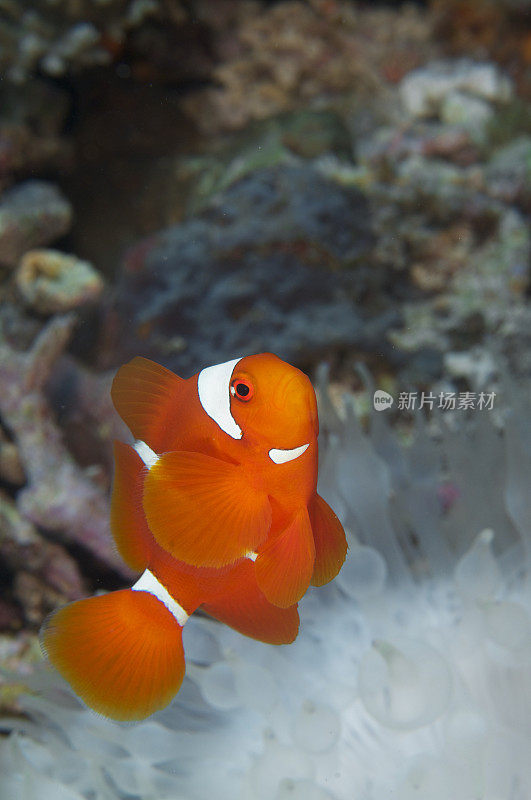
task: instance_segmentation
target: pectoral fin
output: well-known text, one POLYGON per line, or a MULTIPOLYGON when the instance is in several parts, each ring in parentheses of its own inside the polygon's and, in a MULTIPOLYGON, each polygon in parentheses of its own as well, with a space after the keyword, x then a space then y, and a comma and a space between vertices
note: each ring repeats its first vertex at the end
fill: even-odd
POLYGON ((258 586, 270 602, 282 608, 286 608, 298 602, 308 588, 314 567, 315 551, 313 536, 306 508, 302 508, 294 517, 287 527, 276 536, 270 538, 261 549, 255 562, 255 569, 258 586))
POLYGON ((165 454, 151 467, 145 481, 143 503, 149 527, 158 543, 177 559, 194 566, 211 567, 222 567, 244 557, 248 551, 257 549, 266 539, 271 523, 271 507, 266 493, 254 488, 242 467, 199 453, 177 451, 165 454))
POLYGON ((345 560, 347 549, 347 542, 341 522, 323 498, 316 493, 309 504, 308 508, 315 545, 316 558, 311 583, 315 586, 321 586, 329 582, 338 574, 345 560))

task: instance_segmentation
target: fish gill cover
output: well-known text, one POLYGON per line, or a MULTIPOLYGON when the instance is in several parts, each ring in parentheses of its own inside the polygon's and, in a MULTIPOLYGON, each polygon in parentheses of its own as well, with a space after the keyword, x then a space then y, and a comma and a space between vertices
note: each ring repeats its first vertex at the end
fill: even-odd
POLYGON ((531 595, 529 591, 531 503, 527 484, 531 457, 528 392, 511 384, 505 385, 506 409, 467 415, 446 412, 428 424, 419 414, 412 444, 402 445, 383 414, 374 411, 365 433, 348 399, 338 414, 322 381, 320 394, 322 418, 320 491, 335 507, 349 532, 350 548, 343 570, 332 586, 308 594, 300 604, 301 632, 293 646, 277 648, 249 640, 212 620, 194 616, 183 631, 188 667, 183 689, 168 708, 139 725, 119 726, 83 708, 63 681, 43 669, 27 680, 33 692, 20 700, 28 719, 3 719, 2 728, 12 733, 0 743, 0 797, 27 800, 147 800, 151 798, 274 800, 386 800, 392 791, 394 798, 523 800, 531 794, 531 771, 528 754, 531 731, 531 595))

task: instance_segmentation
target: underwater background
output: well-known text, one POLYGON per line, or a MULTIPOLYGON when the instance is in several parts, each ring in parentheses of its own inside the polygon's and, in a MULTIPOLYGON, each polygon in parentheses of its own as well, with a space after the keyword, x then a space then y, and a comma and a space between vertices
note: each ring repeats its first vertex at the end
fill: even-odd
POLYGON ((529 277, 531 189, 531 2, 527 0, 431 0, 416 3, 333 0, 0 0, 0 800, 529 800, 531 793, 531 314, 529 277), (134 355, 145 355, 187 377, 210 363, 270 350, 310 374, 318 394, 321 424, 319 489, 348 530, 349 552, 341 573, 330 586, 310 590, 300 603, 301 630, 294 645, 275 647, 255 642, 204 616, 194 615, 183 631, 188 670, 182 689, 170 707, 137 725, 117 725, 85 709, 62 680, 43 663, 37 633, 45 616, 68 601, 133 584, 135 577, 116 554, 108 528, 113 440, 129 438, 109 399, 115 369, 134 355))

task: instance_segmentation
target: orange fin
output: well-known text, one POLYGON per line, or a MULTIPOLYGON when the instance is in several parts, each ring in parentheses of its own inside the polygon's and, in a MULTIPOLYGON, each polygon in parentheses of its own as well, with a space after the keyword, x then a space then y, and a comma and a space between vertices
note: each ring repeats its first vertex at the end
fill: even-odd
POLYGON ((285 608, 279 608, 269 603, 257 585, 253 561, 246 560, 235 569, 231 576, 231 585, 221 597, 204 604, 200 607, 210 615, 247 636, 266 643, 278 645, 292 643, 297 636, 299 625, 299 617, 296 605, 285 608))
POLYGON ((149 563, 152 549, 153 537, 147 525, 142 505, 143 483, 146 471, 143 461, 133 448, 126 444, 116 441, 114 445, 115 467, 110 514, 111 528, 118 551, 126 563, 135 571, 142 571, 149 563))
POLYGON ((314 567, 315 553, 314 541, 306 508, 302 508, 296 515, 288 526, 277 536, 271 537, 259 552, 255 564, 255 569, 258 585, 268 600, 276 606, 286 608, 298 602, 308 588, 314 567))
POLYGON ((115 408, 129 428, 136 439, 143 441, 156 452, 164 451, 163 441, 170 417, 174 417, 178 406, 178 399, 185 381, 164 367, 146 358, 136 357, 119 369, 115 376, 111 391, 111 395, 115 408))
POLYGON ((271 523, 271 508, 266 493, 253 489, 242 467, 199 453, 177 451, 164 454, 151 468, 145 480, 143 503, 148 524, 158 544, 177 559, 194 566, 219 567, 232 563, 260 545, 266 539, 271 523))
POLYGON ((185 667, 181 627, 167 608, 154 596, 145 592, 126 589, 72 603, 56 612, 45 622, 41 634, 42 648, 53 665, 70 684, 79 697, 96 712, 116 720, 134 720, 143 719, 167 705, 178 691, 184 677, 185 667))
POLYGON ((310 502, 308 508, 315 544, 316 558, 311 583, 315 586, 321 586, 332 580, 339 572, 344 562, 348 546, 342 524, 334 512, 322 497, 316 493, 310 502))

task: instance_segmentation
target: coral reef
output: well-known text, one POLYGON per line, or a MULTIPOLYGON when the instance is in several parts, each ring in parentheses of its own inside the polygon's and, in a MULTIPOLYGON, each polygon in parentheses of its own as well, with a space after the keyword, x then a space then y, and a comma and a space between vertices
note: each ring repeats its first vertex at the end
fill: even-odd
POLYGON ((185 98, 184 107, 204 132, 213 133, 225 129, 238 129, 251 120, 262 119, 299 106, 349 92, 368 97, 389 79, 396 80, 420 62, 433 48, 433 42, 429 43, 430 26, 426 19, 410 5, 398 13, 380 9, 362 11, 344 0, 332 3, 314 2, 308 3, 291 0, 266 9, 258 3, 237 3, 232 27, 222 30, 217 47, 222 63, 212 71, 216 86, 185 98))
POLYGON ((373 271, 367 258, 372 244, 370 213, 364 196, 357 188, 344 189, 321 177, 310 165, 283 165, 255 171, 231 185, 197 216, 140 243, 128 253, 117 287, 116 302, 109 315, 107 328, 115 342, 107 345, 115 362, 141 352, 185 374, 194 372, 203 364, 232 357, 235 352, 249 353, 270 350, 287 359, 303 363, 310 353, 326 352, 327 348, 354 345, 373 349, 394 317, 384 311, 370 313, 367 298, 383 284, 384 274, 373 271))
POLYGON ((154 0, 137 0, 133 3, 126 0, 110 0, 96 4, 87 0, 76 1, 62 0, 58 3, 38 2, 3 2, 4 17, 0 29, 0 40, 2 44, 2 58, 0 65, 13 82, 20 83, 39 70, 45 75, 59 77, 71 70, 109 64, 122 45, 127 31, 143 22, 146 18, 158 11, 159 3, 154 0))
MULTIPOLYGON (((531 248, 529 233, 529 199, 524 187, 527 170, 527 137, 518 125, 510 143, 499 146, 493 121, 511 107, 510 82, 495 66, 461 60, 454 62, 435 62, 408 74, 396 89, 402 100, 402 122, 374 119, 368 128, 355 135, 356 166, 323 163, 324 170, 345 185, 362 185, 372 207, 377 245, 374 252, 376 264, 395 273, 395 286, 400 273, 409 280, 401 282, 403 325, 388 335, 403 354, 431 352, 431 378, 437 377, 443 366, 442 355, 456 349, 465 350, 496 334, 502 349, 507 349, 503 341, 503 325, 526 306, 531 248), (470 114, 464 124, 447 116, 456 94, 468 107, 475 99, 486 105, 479 115, 470 114), (417 119, 427 113, 430 119, 417 119)), ((415 382, 422 379, 422 371, 412 369, 409 378, 415 382)), ((519 355, 524 358, 525 346, 522 342, 519 355)))
POLYGON ((531 667, 529 378, 531 374, 530 233, 530 48, 527 0, 432 0, 428 3, 359 3, 352 0, 174 0, 0 0, 0 348, 0 707, 11 715, 0 726, 0 796, 25 800, 230 800, 471 800, 527 800, 531 793, 529 762, 531 667), (66 687, 41 665, 35 630, 49 610, 84 593, 115 588, 132 579, 112 549, 108 527, 113 438, 125 437, 108 395, 113 371, 101 371, 143 352, 187 376, 205 364, 270 348, 309 371, 325 356, 337 381, 330 394, 321 386, 321 490, 349 528, 350 555, 337 581, 301 602, 301 634, 294 646, 277 649, 252 642, 203 617, 188 621, 184 637, 189 667, 183 689, 170 709, 135 727, 118 727, 84 710, 66 687), (494 411, 433 413, 373 412, 365 429, 352 409, 366 415, 374 386, 365 391, 350 367, 362 357, 391 394, 419 386, 419 393, 497 391, 494 411))
POLYGON ((0 341, 0 417, 14 438, 27 481, 16 497, 16 506, 23 518, 62 537, 66 541, 79 543, 104 563, 126 576, 130 574, 113 548, 109 533, 109 510, 107 496, 88 472, 77 465, 66 449, 45 397, 44 389, 53 367, 68 342, 74 323, 74 317, 58 316, 48 323, 28 351, 17 351, 6 341, 0 341))
POLYGON ((169 78, 182 81, 207 77, 214 60, 208 43, 210 30, 219 26, 218 0, 213 7, 201 0, 165 2, 160 0, 55 0, 51 3, 46 0, 3 0, 0 24, 0 66, 8 81, 16 85, 31 81, 36 74, 52 79, 71 78, 88 71, 108 67, 123 56, 134 59, 135 69, 142 78, 150 77, 163 81, 169 78))
POLYGON ((14 581, 13 594, 24 610, 25 621, 31 625, 39 625, 48 612, 69 600, 77 599, 84 594, 84 585, 76 562, 61 545, 50 543, 40 535, 34 525, 20 515, 15 503, 5 494, 0 491, 0 553, 3 565, 15 575, 14 581))
POLYGON ((508 102, 512 95, 512 86, 510 80, 491 63, 478 63, 466 59, 441 62, 432 62, 428 66, 411 71, 402 81, 400 87, 401 97, 406 111, 413 117, 425 117, 436 116, 441 112, 448 122, 455 122, 460 120, 448 119, 448 104, 458 97, 467 97, 473 113, 478 97, 491 102, 508 102))
POLYGON ((0 188, 6 185, 15 178, 28 177, 45 170, 62 170, 67 168, 72 159, 70 142, 63 134, 63 130, 70 106, 69 97, 63 89, 41 80, 35 79, 30 83, 15 87, 4 81, 0 85, 0 188))
POLYGON ((232 136, 228 143, 224 140, 220 143, 215 142, 206 153, 199 156, 178 160, 177 177, 188 185, 186 208, 188 215, 193 214, 202 209, 213 198, 239 179, 259 169, 285 163, 296 163, 297 158, 316 159, 322 156, 336 156, 340 159, 349 161, 352 157, 352 139, 347 126, 340 115, 332 111, 304 109, 279 115, 249 125, 241 134, 232 136))
POLYGON ((434 38, 444 42, 445 51, 452 55, 467 53, 470 57, 480 60, 488 53, 490 58, 502 64, 509 69, 523 92, 528 92, 531 87, 529 76, 529 64, 530 60, 528 28, 529 6, 527 0, 431 0, 430 9, 432 13, 434 38))
POLYGON ((346 564, 333 586, 306 596, 301 604, 301 633, 290 647, 276 648, 248 640, 213 621, 198 617, 186 623, 184 640, 189 666, 183 689, 171 706, 144 723, 125 729, 82 708, 59 678, 43 670, 24 679, 37 694, 20 699, 29 719, 2 722, 13 735, 0 743, 1 789, 8 797, 23 781, 26 800, 42 797, 43 785, 51 797, 137 799, 157 798, 275 800, 312 797, 321 800, 384 800, 391 796, 406 800, 420 797, 493 800, 511 796, 523 800, 531 790, 531 774, 528 757, 531 638, 530 561, 529 444, 527 388, 507 385, 494 412, 443 412, 428 423, 418 414, 411 444, 401 446, 383 413, 373 412, 368 433, 363 432, 347 397, 338 413, 321 387, 322 459, 320 491, 335 505, 350 532, 350 549, 346 564))
POLYGON ((25 253, 15 274, 16 285, 25 303, 39 313, 48 314, 70 311, 87 303, 96 301, 103 291, 103 280, 92 265, 75 257, 53 250, 32 250, 25 253))
POLYGON ((50 243, 69 230, 72 219, 72 209, 69 203, 55 186, 43 181, 28 180, 5 191, 0 198, 0 265, 11 267, 15 266, 21 257, 27 250, 50 243))

